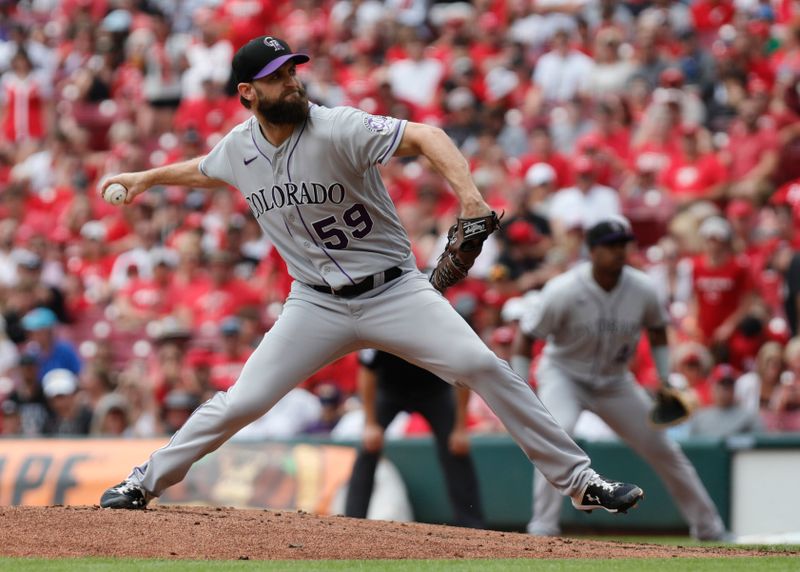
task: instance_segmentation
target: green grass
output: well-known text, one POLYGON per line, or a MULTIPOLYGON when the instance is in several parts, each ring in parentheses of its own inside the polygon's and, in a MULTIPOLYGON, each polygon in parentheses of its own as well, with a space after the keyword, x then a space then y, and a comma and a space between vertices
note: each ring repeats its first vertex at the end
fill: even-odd
POLYGON ((800 567, 800 562, 794 558, 768 556, 762 558, 674 559, 585 560, 491 560, 445 561, 438 560, 324 561, 206 561, 128 560, 104 559, 0 559, 0 571, 53 571, 57 572, 88 571, 161 571, 178 572, 199 570, 224 571, 265 570, 271 572, 385 571, 390 572, 442 571, 447 572, 512 572, 530 570, 545 572, 642 572, 741 572, 796 572, 800 567))
MULTIPOLYGON (((768 553, 775 553, 778 555, 783 552, 796 552, 800 551, 800 544, 761 544, 755 545, 708 542, 698 541, 686 536, 652 536, 618 535, 611 537, 607 535, 603 536, 586 536, 582 535, 571 537, 580 540, 594 540, 606 542, 639 543, 645 543, 662 545, 700 547, 719 547, 735 549, 752 550, 768 553)), ((800 570, 800 563, 797 569, 800 570)))

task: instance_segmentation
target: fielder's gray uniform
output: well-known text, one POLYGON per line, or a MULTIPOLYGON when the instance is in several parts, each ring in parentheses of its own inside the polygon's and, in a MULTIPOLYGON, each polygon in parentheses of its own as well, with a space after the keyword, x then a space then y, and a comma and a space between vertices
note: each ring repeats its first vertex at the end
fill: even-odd
MULTIPOLYGON (((636 351, 642 329, 665 327, 667 316, 658 300, 656 290, 650 278, 636 269, 625 267, 617 286, 609 292, 601 288, 592 276, 591 264, 586 262, 551 280, 544 289, 537 303, 520 321, 520 327, 526 335, 547 340, 536 376, 539 397, 561 426, 569 432, 573 431, 580 413, 585 409, 596 413, 623 439, 652 466, 665 483, 689 524, 692 535, 698 538, 717 538, 724 533, 724 524, 694 468, 677 445, 648 425, 647 417, 652 401, 627 368, 630 359, 636 351)), ((560 498, 537 471, 533 487, 533 517, 528 526, 530 534, 559 535, 560 498)))
POLYGON ((294 282, 282 313, 245 365, 239 379, 228 391, 219 393, 196 410, 167 446, 153 453, 147 463, 135 468, 130 477, 154 497, 184 477, 191 465, 269 409, 292 388, 326 364, 350 352, 367 347, 388 351, 427 369, 451 383, 466 386, 479 393, 505 424, 513 438, 561 493, 576 496, 595 474, 586 455, 551 417, 528 386, 504 361, 496 357, 416 267, 407 237, 376 167, 390 159, 398 147, 407 123, 392 118, 373 116, 346 106, 332 109, 311 105, 309 120, 295 128, 294 134, 277 149, 264 138, 254 117, 233 128, 199 165, 205 175, 226 181, 240 190, 262 228, 287 263, 294 282), (355 297, 346 298, 313 289, 327 285, 335 290, 371 278, 376 287, 355 297), (399 277, 384 283, 385 271, 397 268, 399 277))

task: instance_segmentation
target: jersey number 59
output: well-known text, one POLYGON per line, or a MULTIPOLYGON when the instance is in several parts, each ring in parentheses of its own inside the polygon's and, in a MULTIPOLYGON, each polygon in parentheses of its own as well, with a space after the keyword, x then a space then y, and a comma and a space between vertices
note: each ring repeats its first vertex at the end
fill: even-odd
MULTIPOLYGON (((313 228, 321 240, 323 247, 334 250, 346 249, 350 240, 347 233, 343 230, 337 217, 332 215, 312 223, 313 228)), ((363 204, 357 203, 342 213, 342 219, 344 223, 350 230, 349 235, 356 239, 362 239, 371 232, 374 224, 367 210, 363 204)))

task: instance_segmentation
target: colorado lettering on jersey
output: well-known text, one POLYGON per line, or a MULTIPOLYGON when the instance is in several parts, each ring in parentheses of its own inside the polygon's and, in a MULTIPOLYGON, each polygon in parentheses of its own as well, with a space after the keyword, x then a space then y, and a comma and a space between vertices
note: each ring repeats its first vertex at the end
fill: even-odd
POLYGON ((328 186, 321 183, 314 182, 306 183, 305 181, 298 184, 290 182, 286 182, 281 185, 274 185, 269 189, 262 188, 245 197, 251 210, 256 218, 275 208, 291 207, 296 205, 333 203, 340 204, 345 200, 345 188, 341 183, 335 182, 328 186))

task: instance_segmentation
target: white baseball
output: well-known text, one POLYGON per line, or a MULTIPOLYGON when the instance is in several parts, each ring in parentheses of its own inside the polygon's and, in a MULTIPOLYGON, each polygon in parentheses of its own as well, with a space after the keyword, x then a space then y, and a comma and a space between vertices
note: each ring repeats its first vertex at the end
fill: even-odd
POLYGON ((112 183, 103 191, 103 197, 105 201, 113 205, 119 205, 124 203, 127 196, 127 188, 123 185, 119 183, 112 183))

